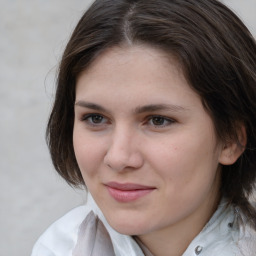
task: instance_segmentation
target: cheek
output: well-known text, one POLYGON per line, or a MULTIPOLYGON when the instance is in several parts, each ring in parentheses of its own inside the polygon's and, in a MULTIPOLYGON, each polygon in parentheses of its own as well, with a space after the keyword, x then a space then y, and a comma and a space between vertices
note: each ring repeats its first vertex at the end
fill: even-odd
POLYGON ((77 161, 83 177, 87 176, 91 176, 95 174, 96 174, 97 169, 101 159, 103 155, 102 145, 98 143, 84 132, 78 129, 74 128, 73 141, 74 150, 77 161))
POLYGON ((211 180, 215 175, 218 165, 218 155, 215 151, 215 144, 213 140, 209 139, 209 135, 193 137, 190 133, 186 136, 183 132, 182 136, 176 136, 176 138, 158 145, 155 150, 150 152, 149 160, 151 165, 165 181, 177 188, 184 185, 189 186, 194 182, 199 184, 203 180, 211 180))
POLYGON ((167 142, 166 145, 160 148, 150 155, 151 165, 159 177, 161 177, 162 198, 165 198, 166 204, 164 212, 171 212, 175 216, 180 216, 180 212, 185 214, 196 208, 208 195, 217 190, 218 182, 217 170, 218 166, 218 158, 216 153, 214 143, 207 143, 205 139, 197 139, 192 140, 187 137, 182 137, 182 139, 172 140, 172 144, 167 142))

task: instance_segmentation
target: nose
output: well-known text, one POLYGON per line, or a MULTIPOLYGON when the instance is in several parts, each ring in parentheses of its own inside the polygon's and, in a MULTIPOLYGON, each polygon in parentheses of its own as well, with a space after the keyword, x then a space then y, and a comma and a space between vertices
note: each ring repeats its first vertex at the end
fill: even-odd
POLYGON ((139 142, 136 135, 127 129, 120 129, 113 132, 109 145, 108 149, 104 158, 104 163, 113 170, 117 171, 132 170, 139 169, 143 164, 143 158, 139 148, 139 142))

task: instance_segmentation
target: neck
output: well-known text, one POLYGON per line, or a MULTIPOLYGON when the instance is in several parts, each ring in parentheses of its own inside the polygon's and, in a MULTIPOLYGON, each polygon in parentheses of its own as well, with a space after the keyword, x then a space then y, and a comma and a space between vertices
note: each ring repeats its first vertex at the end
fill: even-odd
POLYGON ((137 237, 141 243, 145 245, 151 253, 155 256, 181 256, 186 250, 189 245, 192 241, 200 232, 209 220, 215 211, 220 201, 220 197, 218 193, 215 198, 207 199, 200 209, 197 209, 193 214, 179 222, 160 230, 155 231, 148 234, 142 235, 137 237))

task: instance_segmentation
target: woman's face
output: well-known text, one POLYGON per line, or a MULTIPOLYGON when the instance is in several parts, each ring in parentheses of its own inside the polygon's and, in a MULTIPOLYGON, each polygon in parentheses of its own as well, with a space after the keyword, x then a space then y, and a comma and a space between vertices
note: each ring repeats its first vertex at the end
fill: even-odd
POLYGON ((184 222, 203 225, 207 221, 214 210, 219 197, 219 160, 222 153, 222 145, 217 142, 212 121, 202 105, 200 97, 190 88, 177 62, 161 51, 145 46, 133 46, 125 48, 118 47, 108 50, 98 57, 88 70, 81 74, 77 81, 75 111, 75 117, 73 139, 75 154, 86 185, 111 226, 121 233, 133 235, 141 235, 168 229, 184 222))

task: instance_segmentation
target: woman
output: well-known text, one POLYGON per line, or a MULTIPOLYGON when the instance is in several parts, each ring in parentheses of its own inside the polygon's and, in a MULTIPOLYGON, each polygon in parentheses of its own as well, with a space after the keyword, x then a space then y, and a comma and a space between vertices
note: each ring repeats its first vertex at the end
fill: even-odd
POLYGON ((65 255, 181 255, 185 256, 198 255, 255 255, 256 211, 251 201, 256 175, 256 132, 256 43, 247 29, 234 13, 217 0, 96 0, 80 20, 64 52, 60 67, 55 101, 48 125, 47 133, 50 151, 55 168, 70 185, 86 187, 90 193, 87 206, 76 208, 51 226, 42 236, 34 247, 32 256, 65 255))

